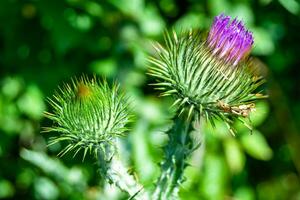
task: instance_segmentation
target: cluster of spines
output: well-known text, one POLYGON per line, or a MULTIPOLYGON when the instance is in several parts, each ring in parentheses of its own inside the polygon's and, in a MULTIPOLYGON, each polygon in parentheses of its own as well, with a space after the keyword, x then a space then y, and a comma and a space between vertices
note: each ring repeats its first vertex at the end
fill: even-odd
POLYGON ((245 58, 239 62, 236 67, 233 63, 219 58, 207 44, 206 38, 200 33, 191 31, 179 37, 174 31, 172 36, 166 32, 165 39, 166 46, 164 47, 158 43, 154 45, 158 55, 149 59, 151 66, 149 66, 149 74, 158 79, 157 83, 152 84, 162 91, 161 96, 171 96, 175 97, 173 106, 176 105, 181 109, 180 113, 187 110, 189 118, 195 111, 200 113, 213 124, 213 118, 220 118, 227 124, 232 134, 235 132, 231 127, 233 120, 230 118, 239 118, 246 126, 250 128, 243 118, 247 117, 252 108, 252 102, 260 98, 266 97, 254 91, 265 81, 262 77, 256 75, 256 69, 251 60, 245 58))
POLYGON ((124 135, 127 129, 125 125, 129 122, 130 118, 128 111, 129 102, 127 97, 119 91, 119 86, 115 83, 111 89, 106 81, 101 82, 95 78, 89 79, 87 77, 83 77, 78 80, 73 78, 71 85, 65 83, 55 94, 52 99, 48 100, 53 109, 53 113, 46 113, 46 117, 50 119, 54 122, 54 126, 45 128, 44 132, 56 131, 54 132, 59 132, 59 135, 51 138, 49 146, 61 141, 65 141, 69 143, 59 154, 61 156, 70 151, 75 151, 74 157, 80 150, 84 151, 83 159, 88 152, 94 152, 96 157, 99 150, 103 149, 106 144, 114 145, 114 138, 124 135))

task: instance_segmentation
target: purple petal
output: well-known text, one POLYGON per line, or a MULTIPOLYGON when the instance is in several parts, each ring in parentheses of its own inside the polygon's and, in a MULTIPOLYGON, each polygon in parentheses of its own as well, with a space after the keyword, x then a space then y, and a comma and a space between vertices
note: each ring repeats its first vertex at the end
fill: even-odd
POLYGON ((222 57, 225 61, 232 62, 235 66, 241 60, 248 55, 251 49, 254 42, 253 38, 252 33, 247 30, 244 26, 243 22, 235 18, 232 21, 230 17, 223 14, 218 15, 220 16, 216 16, 210 30, 207 40, 209 47, 213 50, 214 54, 217 54, 221 59, 222 57))

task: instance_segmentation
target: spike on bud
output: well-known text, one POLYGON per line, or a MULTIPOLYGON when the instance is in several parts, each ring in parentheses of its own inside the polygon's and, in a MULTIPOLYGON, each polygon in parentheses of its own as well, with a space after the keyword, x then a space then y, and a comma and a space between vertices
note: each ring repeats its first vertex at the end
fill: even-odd
POLYGON ((231 20, 231 17, 227 16, 223 14, 218 15, 220 16, 216 16, 210 30, 207 40, 209 46, 212 50, 214 54, 216 54, 227 62, 233 63, 233 65, 238 65, 239 61, 246 57, 250 52, 254 42, 253 37, 251 32, 246 29, 242 21, 235 19, 231 20))

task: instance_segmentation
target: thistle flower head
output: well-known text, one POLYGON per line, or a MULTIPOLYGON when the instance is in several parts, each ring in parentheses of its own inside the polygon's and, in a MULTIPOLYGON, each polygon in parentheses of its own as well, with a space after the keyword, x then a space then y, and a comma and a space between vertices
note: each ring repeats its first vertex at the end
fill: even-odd
POLYGON ((61 141, 66 141, 69 143, 64 150, 60 151, 60 155, 63 155, 69 151, 76 150, 74 156, 81 150, 84 150, 84 157, 88 150, 97 153, 99 149, 105 150, 105 146, 112 145, 116 137, 122 136, 127 129, 125 126, 129 120, 128 107, 128 99, 122 94, 120 94, 118 85, 114 85, 111 89, 106 82, 100 83, 96 78, 90 79, 83 77, 79 80, 73 80, 71 85, 65 84, 49 101, 53 109, 53 113, 46 113, 46 116, 54 122, 54 125, 45 129, 45 131, 53 131, 61 133, 58 136, 51 138, 49 145, 51 145, 61 141))
POLYGON ((254 42, 253 38, 252 33, 245 28, 243 22, 236 19, 231 20, 231 17, 222 14, 215 17, 214 21, 211 28, 207 39, 208 45, 212 50, 214 54, 218 54, 219 58, 224 58, 225 60, 233 63, 233 65, 237 65, 239 61, 248 55, 251 49, 254 42))
POLYGON ((222 14, 216 17, 208 36, 206 37, 198 32, 190 31, 179 36, 174 31, 172 35, 165 33, 165 46, 158 43, 154 45, 157 54, 149 59, 151 65, 149 68, 149 74, 157 79, 157 83, 152 84, 162 91, 162 96, 173 96, 175 100, 173 105, 178 107, 179 113, 187 113, 189 117, 195 114, 200 114, 213 124, 213 118, 218 118, 224 121, 233 135, 235 131, 232 128, 233 119, 238 119, 244 122, 247 127, 251 128, 244 119, 248 117, 249 113, 254 110, 255 104, 255 100, 266 97, 255 90, 265 81, 262 77, 257 74, 255 62, 247 57, 250 52, 253 42, 252 34, 246 30, 242 22, 235 19, 230 22, 230 18, 222 14))

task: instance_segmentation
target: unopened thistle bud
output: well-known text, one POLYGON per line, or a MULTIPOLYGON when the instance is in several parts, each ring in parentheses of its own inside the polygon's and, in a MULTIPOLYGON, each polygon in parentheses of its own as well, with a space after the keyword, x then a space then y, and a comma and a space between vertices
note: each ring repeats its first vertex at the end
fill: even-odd
POLYGON ((222 14, 215 18, 211 28, 207 37, 200 33, 191 31, 179 37, 174 31, 172 36, 167 33, 165 36, 165 46, 158 44, 154 45, 158 55, 150 58, 150 67, 149 74, 157 79, 158 83, 152 84, 162 91, 162 96, 166 96, 170 95, 176 98, 173 105, 178 105, 181 114, 186 109, 189 116, 199 113, 212 123, 214 118, 222 119, 228 126, 232 134, 234 134, 232 127, 233 119, 240 119, 248 128, 252 129, 244 120, 255 107, 254 101, 265 96, 255 92, 257 88, 264 82, 263 78, 257 74, 255 63, 248 57, 254 40, 251 32, 247 30, 242 22, 236 19, 232 19, 222 14))
POLYGON ((44 129, 47 131, 52 131, 59 132, 59 136, 51 138, 49 145, 51 145, 61 141, 65 141, 69 143, 64 150, 60 151, 60 155, 63 155, 68 152, 74 150, 75 152, 74 157, 80 150, 84 150, 84 157, 88 151, 93 152, 97 155, 99 151, 105 151, 106 147, 110 145, 114 145, 114 140, 118 137, 123 135, 126 130, 126 125, 129 119, 128 110, 128 102, 126 97, 119 92, 118 85, 114 85, 111 89, 105 81, 101 83, 95 78, 90 80, 84 77, 79 80, 73 80, 71 85, 65 84, 49 101, 53 109, 53 113, 46 113, 46 116, 54 122, 54 126, 44 129))

